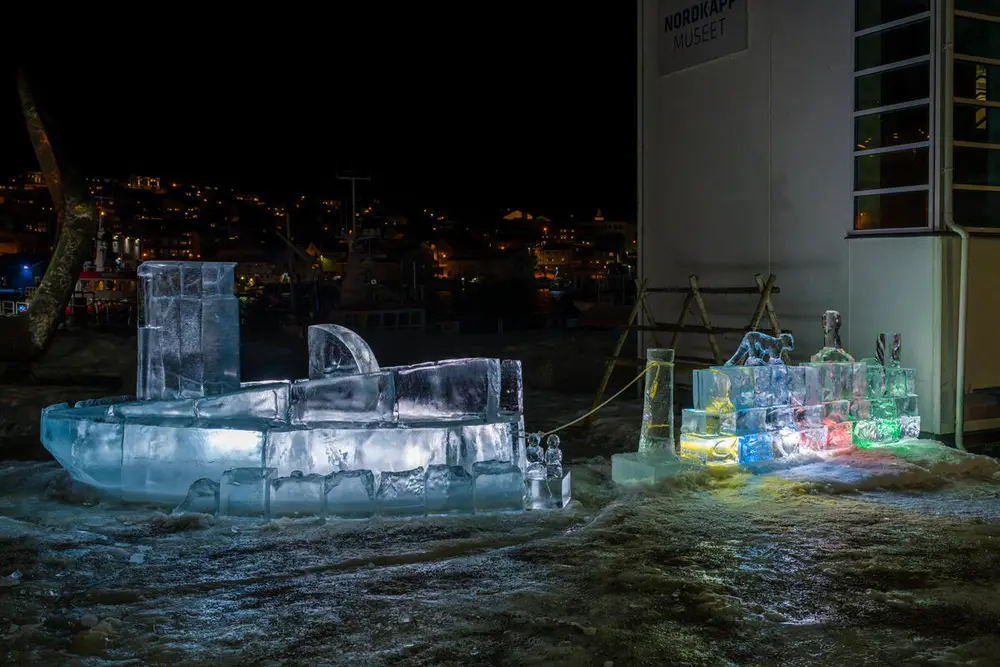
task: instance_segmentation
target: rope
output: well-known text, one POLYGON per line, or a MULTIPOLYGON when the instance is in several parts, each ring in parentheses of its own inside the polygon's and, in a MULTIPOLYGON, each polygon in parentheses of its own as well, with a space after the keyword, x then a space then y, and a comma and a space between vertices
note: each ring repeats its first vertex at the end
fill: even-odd
MULTIPOLYGON (((657 367, 657 380, 658 378, 659 366, 666 362, 652 362, 644 368, 642 372, 630 381, 617 392, 600 404, 581 416, 559 427, 541 434, 541 439, 578 423, 601 409, 623 393, 639 380, 644 377, 649 369, 655 366, 657 367)), ((655 393, 657 382, 654 378, 654 384, 651 392, 655 393)))

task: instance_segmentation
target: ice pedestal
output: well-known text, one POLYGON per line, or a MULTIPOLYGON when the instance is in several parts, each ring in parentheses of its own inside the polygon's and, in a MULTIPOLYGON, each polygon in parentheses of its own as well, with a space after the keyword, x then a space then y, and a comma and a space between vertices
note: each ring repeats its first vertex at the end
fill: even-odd
POLYGON ((641 483, 651 483, 674 476, 678 474, 699 468, 701 464, 681 459, 672 451, 657 451, 655 452, 635 452, 615 454, 612 457, 612 478, 615 483, 625 485, 641 483))
POLYGON ((562 476, 550 478, 525 480, 527 491, 527 501, 528 509, 537 510, 565 508, 571 501, 571 473, 567 472, 562 476))
POLYGON ((146 262, 139 266, 137 395, 142 401, 193 397, 224 393, 240 389, 239 320, 239 303, 234 294, 233 263, 189 262, 146 262))

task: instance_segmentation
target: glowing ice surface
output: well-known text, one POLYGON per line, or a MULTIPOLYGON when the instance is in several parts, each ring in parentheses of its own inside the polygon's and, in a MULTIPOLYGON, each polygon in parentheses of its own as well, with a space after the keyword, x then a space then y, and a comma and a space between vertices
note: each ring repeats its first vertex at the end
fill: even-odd
MULTIPOLYGON (((204 511, 216 506, 221 514, 279 515, 322 514, 340 518, 523 509, 528 458, 524 442, 521 362, 492 359, 460 359, 381 369, 367 344, 353 332, 330 324, 309 328, 310 380, 238 384, 238 312, 217 305, 232 298, 232 265, 185 263, 143 264, 144 314, 138 380, 142 401, 121 397, 50 406, 42 414, 41 440, 75 479, 133 500, 171 503, 181 510, 204 511), (198 315, 199 336, 191 338, 191 322, 165 318, 164 313, 183 307, 198 315), (174 354, 182 342, 184 355, 174 354)), ((561 506, 562 456, 557 437, 551 435, 547 450, 538 445, 531 462, 553 490, 541 505, 561 506)))

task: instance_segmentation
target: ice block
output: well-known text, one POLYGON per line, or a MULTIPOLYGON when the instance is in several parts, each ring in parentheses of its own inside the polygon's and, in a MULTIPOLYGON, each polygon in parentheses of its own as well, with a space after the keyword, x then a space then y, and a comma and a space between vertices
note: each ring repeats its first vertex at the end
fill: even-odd
POLYGON ((138 355, 137 396, 141 401, 206 396, 240 389, 239 324, 239 303, 233 292, 233 263, 171 262, 144 262, 138 269, 138 355))
POLYGON ((500 399, 500 361, 495 359, 458 359, 390 369, 396 374, 395 378, 399 421, 414 422, 431 420, 484 421, 497 419, 500 399))

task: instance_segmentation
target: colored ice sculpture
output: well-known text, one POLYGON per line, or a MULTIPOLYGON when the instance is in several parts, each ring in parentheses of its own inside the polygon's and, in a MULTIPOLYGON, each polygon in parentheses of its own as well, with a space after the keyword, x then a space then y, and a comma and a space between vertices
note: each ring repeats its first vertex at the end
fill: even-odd
POLYGON ((920 421, 915 369, 901 367, 900 359, 901 337, 899 333, 879 333, 876 342, 876 357, 863 360, 866 370, 864 380, 866 384, 865 396, 851 404, 851 415, 854 422, 853 438, 856 445, 863 448, 875 445, 893 443, 902 438, 918 438, 920 433, 920 421))
POLYGON ((760 332, 748 332, 728 365, 695 370, 693 374, 693 408, 682 410, 682 423, 679 447, 681 457, 696 460, 709 465, 749 463, 793 456, 803 451, 827 451, 851 447, 851 425, 849 421, 849 403, 841 397, 824 394, 823 368, 832 364, 786 366, 782 361, 782 353, 794 349, 794 338, 785 332, 776 338, 760 332), (747 365, 736 365, 735 360, 746 358, 747 365))
POLYGON ((794 349, 794 340, 791 334, 783 333, 775 337, 756 331, 750 331, 745 334, 740 345, 730 359, 726 362, 725 366, 733 366, 741 363, 747 366, 753 366, 767 364, 783 364, 783 354, 794 349))
POLYGON ((139 398, 119 397, 53 405, 42 411, 41 441, 75 479, 133 500, 181 505, 178 509, 262 516, 302 514, 349 518, 523 510, 564 506, 569 500, 569 473, 562 474, 559 441, 549 442, 545 456, 534 453, 545 472, 537 485, 524 479, 528 463, 523 440, 523 401, 520 362, 492 359, 460 359, 381 369, 368 345, 354 332, 332 324, 309 327, 309 380, 239 383, 239 309, 233 293, 233 263, 157 262, 140 266, 139 364, 137 382, 139 398))

